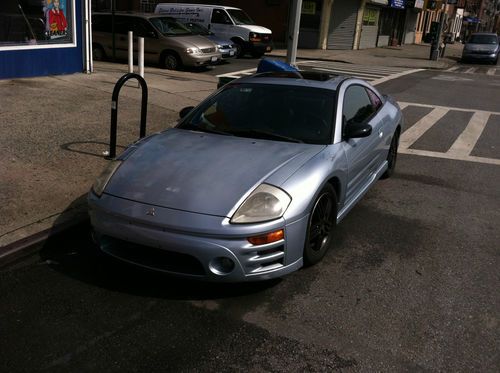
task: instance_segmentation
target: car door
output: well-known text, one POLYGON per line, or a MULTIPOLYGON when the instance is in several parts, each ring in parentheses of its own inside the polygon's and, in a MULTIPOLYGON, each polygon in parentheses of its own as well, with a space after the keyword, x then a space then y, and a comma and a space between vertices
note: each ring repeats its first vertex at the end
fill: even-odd
POLYGON ((346 196, 346 200, 349 201, 358 196, 373 181, 373 177, 379 165, 379 151, 381 140, 380 132, 381 130, 381 123, 377 115, 377 108, 374 106, 366 87, 359 84, 352 84, 345 89, 342 106, 343 145, 347 160, 348 166, 348 172, 346 196), (369 136, 357 138, 348 138, 346 134, 356 127, 362 126, 368 124, 373 128, 369 136))
POLYGON ((230 30, 233 25, 233 23, 227 12, 223 9, 217 8, 213 9, 208 29, 211 31, 217 36, 222 39, 230 40, 232 36, 230 30))

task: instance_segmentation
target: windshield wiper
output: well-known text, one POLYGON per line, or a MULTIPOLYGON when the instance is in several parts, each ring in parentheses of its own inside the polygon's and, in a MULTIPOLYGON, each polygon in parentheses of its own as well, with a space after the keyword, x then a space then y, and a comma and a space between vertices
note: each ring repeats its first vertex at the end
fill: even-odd
POLYGON ((255 135, 263 139, 273 139, 286 141, 296 143, 303 143, 303 141, 299 139, 294 138, 278 134, 266 131, 254 129, 244 129, 236 132, 234 133, 237 135, 246 135, 253 136, 255 135))

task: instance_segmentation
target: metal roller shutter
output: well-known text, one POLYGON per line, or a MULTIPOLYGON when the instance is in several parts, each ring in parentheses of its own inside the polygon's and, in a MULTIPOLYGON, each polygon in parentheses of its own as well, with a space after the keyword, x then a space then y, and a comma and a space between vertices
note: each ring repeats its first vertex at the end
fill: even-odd
POLYGON ((358 10, 360 6, 360 0, 335 0, 332 8, 330 28, 328 37, 327 46, 328 49, 351 49, 353 48, 356 25, 358 10))

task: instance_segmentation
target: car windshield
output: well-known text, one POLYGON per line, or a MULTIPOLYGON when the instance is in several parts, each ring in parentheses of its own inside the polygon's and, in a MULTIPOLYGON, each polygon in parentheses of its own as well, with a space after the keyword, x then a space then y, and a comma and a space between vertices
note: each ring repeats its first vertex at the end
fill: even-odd
POLYGON ((255 24, 253 20, 243 11, 238 9, 227 9, 228 12, 232 18, 236 25, 253 25, 255 24))
POLYGON ((497 44, 498 42, 498 37, 494 35, 472 35, 468 42, 468 43, 475 44, 497 44))
POLYGON ((192 111, 177 127, 182 129, 216 133, 224 135, 313 144, 331 144, 335 91, 316 88, 285 85, 250 84, 232 84, 227 87, 192 111))
POLYGON ((186 27, 172 18, 168 17, 154 17, 149 19, 151 22, 158 31, 162 34, 168 36, 192 35, 192 32, 186 27))
POLYGON ((184 26, 188 28, 193 34, 198 35, 202 35, 206 36, 209 35, 213 35, 213 33, 211 32, 206 28, 196 23, 189 22, 191 23, 185 23, 184 26))

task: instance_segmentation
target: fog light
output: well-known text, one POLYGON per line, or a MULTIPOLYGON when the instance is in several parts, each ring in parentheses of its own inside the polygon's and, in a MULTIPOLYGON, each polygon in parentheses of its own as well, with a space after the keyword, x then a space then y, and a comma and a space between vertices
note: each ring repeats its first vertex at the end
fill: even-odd
POLYGON ((261 235, 247 238, 248 241, 254 245, 262 245, 282 240, 284 237, 284 231, 285 230, 281 229, 280 230, 268 233, 264 235, 261 235))
POLYGON ((235 266, 235 264, 233 260, 229 258, 225 257, 217 257, 211 261, 209 265, 209 269, 214 273, 218 275, 224 275, 228 274, 234 270, 235 266))

